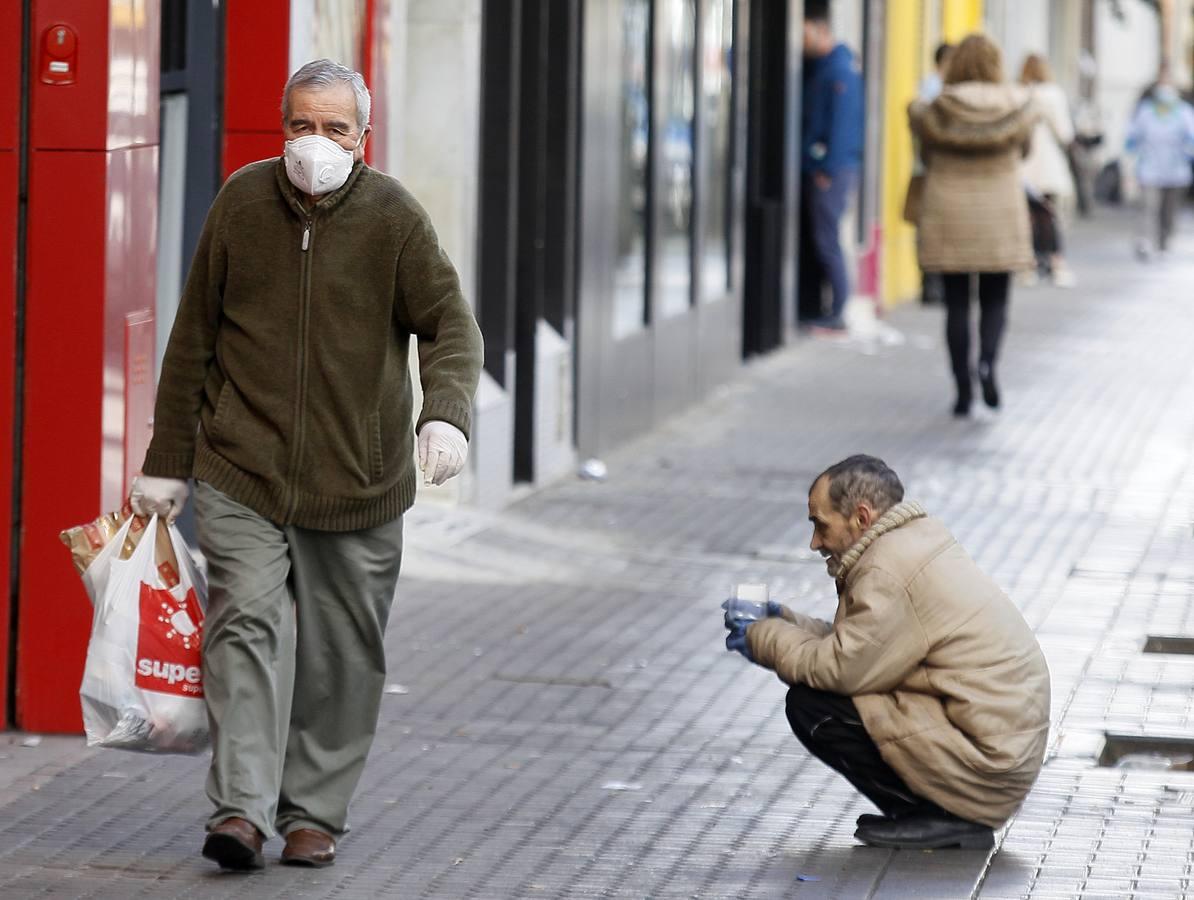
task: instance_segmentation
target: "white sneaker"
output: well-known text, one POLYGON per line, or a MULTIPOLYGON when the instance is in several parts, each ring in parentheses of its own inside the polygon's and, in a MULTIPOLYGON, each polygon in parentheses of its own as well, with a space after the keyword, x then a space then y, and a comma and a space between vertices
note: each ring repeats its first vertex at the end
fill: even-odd
POLYGON ((1053 285, 1060 288, 1071 288, 1076 286, 1076 277, 1073 272, 1067 267, 1059 267, 1054 269, 1051 278, 1053 285))

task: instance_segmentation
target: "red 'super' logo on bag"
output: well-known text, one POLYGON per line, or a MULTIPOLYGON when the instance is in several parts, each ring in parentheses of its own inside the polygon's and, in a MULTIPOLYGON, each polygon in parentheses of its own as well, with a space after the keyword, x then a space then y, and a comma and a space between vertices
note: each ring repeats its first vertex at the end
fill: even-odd
POLYGON ((140 587, 140 620, 138 636, 135 683, 139 688, 184 696, 203 697, 200 663, 203 622, 203 613, 192 587, 181 601, 169 591, 155 588, 143 582, 140 587))

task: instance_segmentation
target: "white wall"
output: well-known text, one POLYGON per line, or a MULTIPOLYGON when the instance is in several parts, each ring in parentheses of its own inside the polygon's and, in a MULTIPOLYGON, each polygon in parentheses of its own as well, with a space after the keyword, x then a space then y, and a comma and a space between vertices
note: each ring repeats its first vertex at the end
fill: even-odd
POLYGON ((312 59, 328 58, 359 71, 361 67, 361 42, 364 23, 365 0, 290 0, 290 47, 289 68, 290 74, 312 59))
MULTIPOLYGON (((477 300, 478 206, 482 0, 386 0, 388 19, 382 24, 380 69, 386 80, 382 149, 385 157, 376 164, 399 179, 428 211, 442 245, 459 272, 464 293, 475 309, 477 300)), ((462 500, 485 507, 502 506, 511 491, 513 433, 511 395, 483 372, 475 404, 469 464, 462 475, 439 488, 419 488, 423 498, 452 503, 462 500)))
POLYGON ((1082 32, 1082 3, 1072 0, 1068 2, 1050 4, 1050 41, 1047 48, 1054 79, 1064 88, 1072 103, 1080 96, 1080 56, 1082 32))
POLYGON ((1194 47, 1194 0, 1174 0, 1174 32, 1172 36, 1171 46, 1173 75, 1181 88, 1191 88, 1194 47))
POLYGON ((1110 158, 1121 154, 1127 125, 1142 90, 1155 79, 1159 62, 1159 20, 1156 14, 1142 3, 1121 3, 1124 16, 1122 21, 1112 15, 1109 4, 1099 2, 1096 6, 1095 35, 1095 57, 1098 67, 1097 93, 1105 131, 1105 152, 1110 158))
POLYGON ((387 77, 388 104, 385 140, 385 170, 399 179, 428 211, 443 246, 460 273, 466 296, 475 301, 478 177, 479 168, 478 145, 480 117, 481 0, 391 0, 387 77))
POLYGON ((864 5, 860 0, 837 0, 830 6, 831 21, 834 32, 838 40, 844 42, 857 53, 861 52, 863 40, 863 30, 865 14, 864 5))
POLYGON ((1050 50, 1050 4, 1017 0, 987 0, 984 13, 986 30, 1002 49, 1006 78, 1013 81, 1017 79, 1024 60, 1030 53, 1038 53, 1047 57, 1050 50))

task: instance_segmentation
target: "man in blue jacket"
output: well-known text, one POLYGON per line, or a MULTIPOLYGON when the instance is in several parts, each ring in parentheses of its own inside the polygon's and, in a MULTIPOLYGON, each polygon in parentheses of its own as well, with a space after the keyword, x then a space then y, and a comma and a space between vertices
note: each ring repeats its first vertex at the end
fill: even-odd
POLYGON ((839 237, 840 220, 855 185, 862 159, 864 136, 864 100, 861 73, 853 52, 844 44, 836 42, 830 25, 828 0, 806 0, 804 24, 804 61, 802 127, 802 250, 799 316, 802 324, 835 332, 845 332, 843 314, 849 294, 849 282, 839 237), (832 309, 826 316, 821 303, 823 281, 828 281, 832 290, 832 309))

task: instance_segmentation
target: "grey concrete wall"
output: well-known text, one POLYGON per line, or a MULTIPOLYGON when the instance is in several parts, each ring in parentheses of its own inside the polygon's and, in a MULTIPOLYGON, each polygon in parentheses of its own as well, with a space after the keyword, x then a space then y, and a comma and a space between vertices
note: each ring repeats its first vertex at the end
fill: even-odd
POLYGON ((481 0, 390 0, 390 55, 385 167, 408 187, 429 212, 443 246, 458 269, 467 295, 474 299, 477 233, 481 10, 481 0))
MULTIPOLYGON (((475 308, 477 297, 479 130, 480 124, 481 0, 388 0, 388 17, 382 25, 386 104, 383 141, 385 159, 377 163, 400 180, 429 212, 442 246, 460 273, 463 290, 475 308)), ((500 505, 511 491, 512 396, 485 375, 476 400, 469 466, 462 475, 440 488, 420 488, 423 499, 450 503, 465 502, 491 507, 500 505)))

